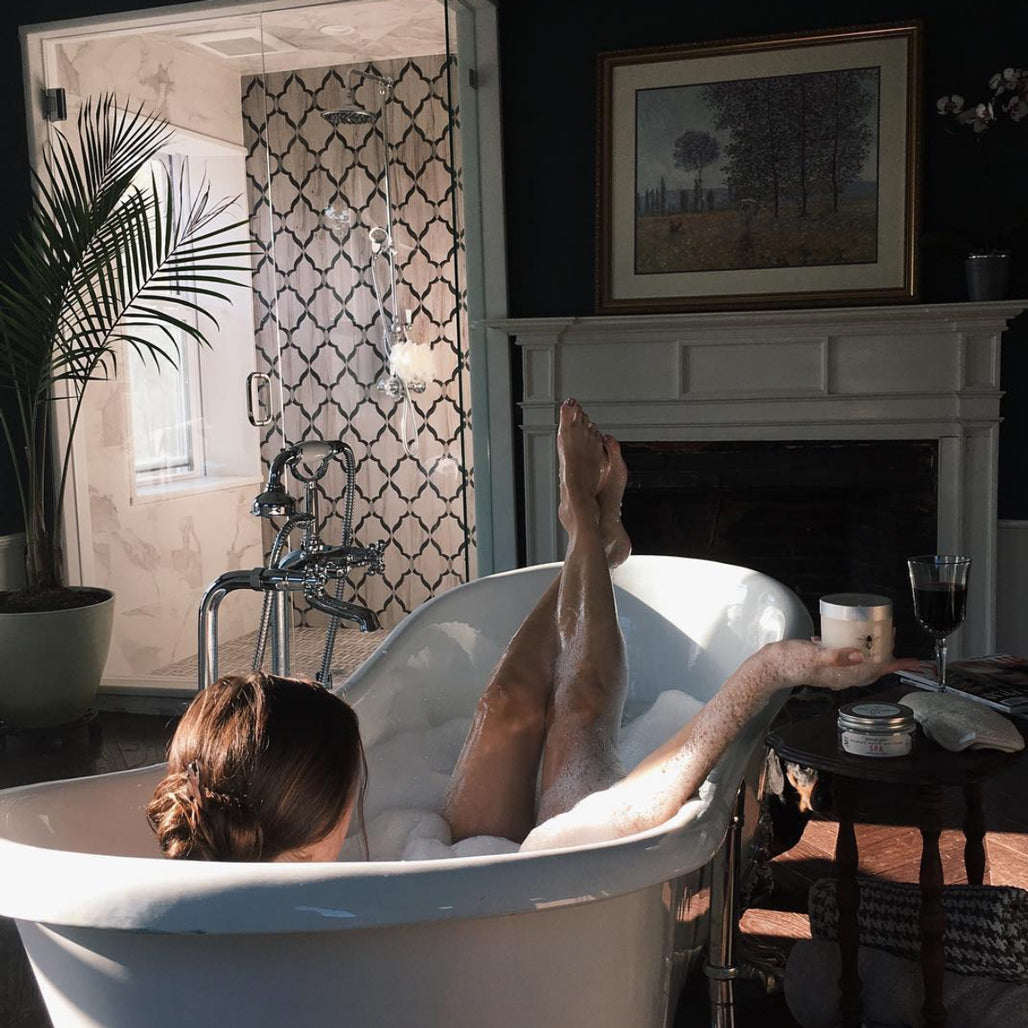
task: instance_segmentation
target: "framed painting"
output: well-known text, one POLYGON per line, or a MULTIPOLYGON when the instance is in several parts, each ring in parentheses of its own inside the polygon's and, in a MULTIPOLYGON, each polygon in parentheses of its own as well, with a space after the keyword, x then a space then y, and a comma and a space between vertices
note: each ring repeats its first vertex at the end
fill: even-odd
POLYGON ((909 301, 916 298, 921 26, 911 23, 793 36, 728 41, 680 48, 600 54, 599 60, 597 298, 598 313, 672 312, 694 309, 840 305, 909 301))

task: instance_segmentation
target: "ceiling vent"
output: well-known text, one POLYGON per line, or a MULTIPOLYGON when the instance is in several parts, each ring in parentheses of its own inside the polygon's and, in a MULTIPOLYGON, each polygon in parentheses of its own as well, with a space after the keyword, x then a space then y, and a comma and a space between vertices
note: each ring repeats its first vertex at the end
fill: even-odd
POLYGON ((184 35, 179 39, 225 59, 243 58, 283 53, 295 51, 297 47, 254 26, 250 28, 184 35))

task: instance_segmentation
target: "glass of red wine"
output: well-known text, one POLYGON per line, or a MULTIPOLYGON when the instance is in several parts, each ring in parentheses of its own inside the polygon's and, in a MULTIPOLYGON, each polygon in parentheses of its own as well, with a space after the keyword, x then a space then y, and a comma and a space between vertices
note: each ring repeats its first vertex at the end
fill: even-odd
POLYGON ((938 554, 913 557, 908 560, 915 615, 922 627, 934 637, 937 671, 940 690, 945 689, 946 669, 947 637, 961 625, 965 618, 968 575, 972 558, 958 555, 938 554))

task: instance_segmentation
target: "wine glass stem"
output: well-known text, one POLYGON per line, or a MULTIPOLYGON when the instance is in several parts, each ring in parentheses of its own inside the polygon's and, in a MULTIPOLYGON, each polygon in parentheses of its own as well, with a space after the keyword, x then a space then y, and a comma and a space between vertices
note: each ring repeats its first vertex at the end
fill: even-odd
POLYGON ((945 637, 935 639, 935 650, 939 684, 940 690, 945 690, 946 674, 947 650, 947 641, 945 637))

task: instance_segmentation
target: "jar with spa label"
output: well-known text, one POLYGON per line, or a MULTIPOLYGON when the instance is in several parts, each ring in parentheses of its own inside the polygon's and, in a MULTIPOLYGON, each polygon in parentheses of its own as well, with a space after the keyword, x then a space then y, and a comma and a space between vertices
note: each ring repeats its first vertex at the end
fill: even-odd
POLYGON ((860 756, 879 757, 906 756, 911 752, 916 724, 912 709, 901 704, 879 701, 859 701, 840 707, 838 714, 838 739, 840 747, 844 752, 860 756))
POLYGON ((867 661, 882 663, 891 660, 894 640, 892 603, 888 597, 874 594, 850 593, 838 593, 824 596, 820 600, 821 645, 829 648, 854 647, 859 649, 867 661))

